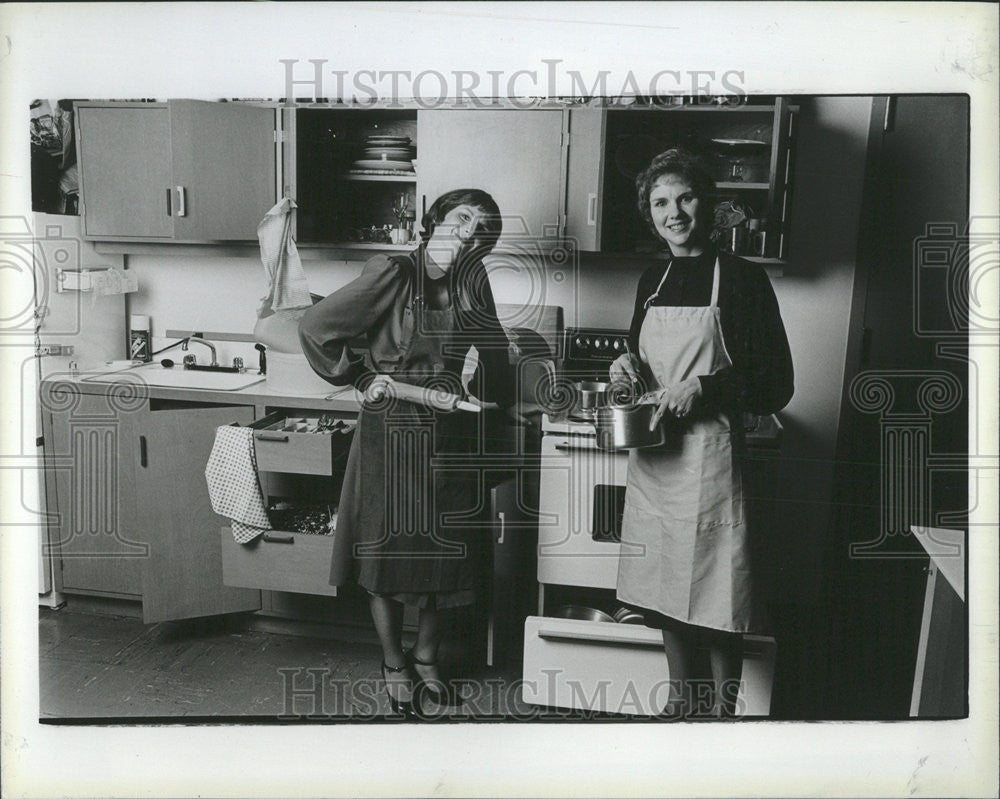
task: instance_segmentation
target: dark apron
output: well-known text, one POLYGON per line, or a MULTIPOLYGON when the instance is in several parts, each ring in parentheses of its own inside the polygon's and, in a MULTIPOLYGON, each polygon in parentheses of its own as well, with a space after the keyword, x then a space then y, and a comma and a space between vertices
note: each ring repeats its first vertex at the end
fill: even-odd
MULTIPOLYGON (((363 405, 348 459, 335 538, 330 584, 340 585, 353 578, 366 590, 381 594, 428 594, 469 591, 481 580, 484 551, 482 527, 477 510, 481 505, 480 483, 473 459, 478 437, 477 415, 467 412, 440 413, 409 402, 394 400, 363 405)), ((464 355, 453 341, 456 302, 446 310, 427 309, 419 295, 412 303, 413 334, 393 378, 402 382, 461 393, 460 376, 464 355)))

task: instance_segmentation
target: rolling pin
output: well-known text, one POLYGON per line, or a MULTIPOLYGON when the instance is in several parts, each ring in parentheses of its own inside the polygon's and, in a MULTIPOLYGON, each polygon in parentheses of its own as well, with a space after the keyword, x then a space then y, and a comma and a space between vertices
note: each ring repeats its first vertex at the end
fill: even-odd
POLYGON ((425 388, 401 382, 393 381, 389 386, 389 390, 396 398, 422 405, 432 409, 442 411, 461 410, 473 412, 481 412, 481 406, 463 399, 457 395, 434 389, 425 388))

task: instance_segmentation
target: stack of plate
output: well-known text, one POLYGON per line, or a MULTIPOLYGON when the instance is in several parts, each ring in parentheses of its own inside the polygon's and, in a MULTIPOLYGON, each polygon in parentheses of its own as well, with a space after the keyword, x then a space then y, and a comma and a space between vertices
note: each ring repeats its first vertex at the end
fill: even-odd
POLYGON ((403 136, 374 135, 366 137, 364 143, 363 158, 354 162, 351 166, 356 169, 378 169, 398 171, 413 171, 412 160, 415 156, 415 150, 409 137, 403 136))

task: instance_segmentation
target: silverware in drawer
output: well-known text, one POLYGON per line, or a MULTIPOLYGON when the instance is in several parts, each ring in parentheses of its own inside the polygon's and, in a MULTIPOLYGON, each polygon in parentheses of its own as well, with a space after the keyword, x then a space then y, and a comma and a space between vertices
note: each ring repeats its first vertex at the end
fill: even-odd
POLYGON ((258 470, 299 474, 332 475, 337 467, 343 469, 356 422, 352 419, 337 419, 333 427, 322 425, 322 417, 307 417, 291 416, 279 410, 253 423, 255 450, 258 470))
POLYGON ((334 536, 320 535, 271 530, 246 544, 236 543, 230 527, 222 527, 221 535, 223 583, 228 586, 335 596, 338 590, 329 584, 334 536))

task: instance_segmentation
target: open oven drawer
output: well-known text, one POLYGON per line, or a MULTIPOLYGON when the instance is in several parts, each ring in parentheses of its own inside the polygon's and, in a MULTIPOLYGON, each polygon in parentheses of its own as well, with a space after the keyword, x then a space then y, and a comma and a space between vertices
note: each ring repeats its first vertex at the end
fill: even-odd
POLYGON ((338 590, 329 584, 334 536, 280 531, 269 531, 246 544, 236 543, 230 527, 223 527, 221 531, 223 583, 228 586, 335 596, 338 590))
POLYGON ((332 475, 334 471, 343 469, 353 434, 355 419, 341 418, 339 430, 317 432, 316 428, 320 414, 295 415, 284 411, 276 411, 254 422, 251 426, 254 430, 253 436, 258 471, 264 471, 316 475, 332 475))
MULTIPOLYGON (((527 703, 541 706, 636 715, 657 715, 667 703, 669 672, 660 632, 640 625, 533 616, 525 621, 525 636, 522 699, 527 703)), ((744 636, 744 659, 737 711, 743 717, 769 716, 774 668, 775 644, 773 637, 744 636)))

